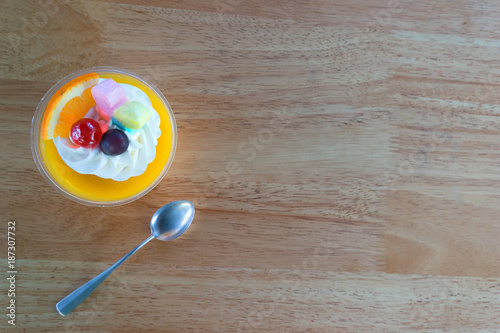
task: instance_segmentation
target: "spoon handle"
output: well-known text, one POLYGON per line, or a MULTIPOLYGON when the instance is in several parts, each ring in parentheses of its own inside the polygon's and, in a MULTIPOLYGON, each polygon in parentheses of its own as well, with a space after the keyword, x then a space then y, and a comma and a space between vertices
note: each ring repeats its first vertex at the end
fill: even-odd
POLYGON ((147 243, 155 237, 151 236, 144 241, 110 267, 71 293, 56 304, 56 308, 59 313, 63 316, 67 315, 72 311, 90 295, 110 274, 124 262, 133 254, 147 243))

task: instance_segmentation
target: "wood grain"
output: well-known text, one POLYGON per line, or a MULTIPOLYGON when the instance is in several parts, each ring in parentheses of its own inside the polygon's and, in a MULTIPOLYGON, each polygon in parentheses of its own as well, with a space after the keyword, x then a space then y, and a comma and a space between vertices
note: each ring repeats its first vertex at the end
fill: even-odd
MULTIPOLYGON (((497 97, 500 85, 499 3, 492 0, 360 1, 266 1, 260 0, 162 1, 121 0, 105 1, 8 1, 2 3, 0 34, 0 176, 2 244, 6 244, 7 221, 16 220, 17 288, 17 329, 28 332, 494 332, 500 331, 500 225, 498 221, 500 193, 500 107, 497 97), (174 110, 178 127, 178 145, 174 163, 164 180, 145 197, 121 208, 90 208, 65 200, 46 183, 34 165, 30 150, 30 120, 40 99, 55 81, 76 70, 97 65, 114 65, 144 75, 162 90, 174 110), (84 282, 101 272, 149 235, 148 220, 159 206, 177 199, 191 199, 198 211, 189 232, 173 242, 152 242, 111 275, 73 314, 63 318, 55 311, 55 303, 84 282)), ((3 316, 1 330, 10 326, 3 316)), ((1 307, 7 306, 8 298, 2 296, 1 307)), ((0 256, 6 264, 6 250, 0 256)))

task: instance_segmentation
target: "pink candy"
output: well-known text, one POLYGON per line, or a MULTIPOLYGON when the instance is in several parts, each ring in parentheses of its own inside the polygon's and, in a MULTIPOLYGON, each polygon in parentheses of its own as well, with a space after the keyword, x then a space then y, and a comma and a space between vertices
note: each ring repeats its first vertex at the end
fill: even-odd
POLYGON ((102 118, 109 119, 112 117, 114 111, 121 105, 127 101, 124 89, 117 83, 112 79, 107 79, 91 88, 91 92, 93 97, 96 102, 97 107, 97 111, 102 118))

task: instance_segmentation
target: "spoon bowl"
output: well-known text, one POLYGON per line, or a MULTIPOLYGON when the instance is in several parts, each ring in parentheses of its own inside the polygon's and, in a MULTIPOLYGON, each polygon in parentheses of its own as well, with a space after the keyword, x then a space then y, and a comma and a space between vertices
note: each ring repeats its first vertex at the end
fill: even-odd
POLYGON ((151 220, 151 233, 154 237, 163 241, 167 241, 175 239, 187 230, 191 223, 194 217, 194 207, 191 202, 184 200, 180 200, 168 204, 159 209, 153 216, 151 220))
POLYGON ((109 275, 133 254, 152 239, 156 238, 165 241, 171 240, 176 238, 186 231, 193 219, 195 210, 191 202, 184 200, 178 200, 170 203, 160 208, 153 216, 150 223, 151 229, 151 235, 144 241, 110 267, 77 289, 64 298, 56 304, 56 308, 59 313, 64 316, 68 314, 72 311, 90 295, 109 275))

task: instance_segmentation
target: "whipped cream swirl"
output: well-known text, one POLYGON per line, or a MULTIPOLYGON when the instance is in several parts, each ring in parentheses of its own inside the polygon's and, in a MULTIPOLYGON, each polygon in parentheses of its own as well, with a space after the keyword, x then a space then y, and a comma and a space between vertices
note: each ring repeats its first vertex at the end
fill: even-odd
MULTIPOLYGON (((93 149, 83 148, 75 145, 67 138, 55 137, 53 141, 59 154, 65 163, 72 169, 81 174, 92 174, 100 177, 117 181, 124 181, 132 177, 140 175, 145 172, 147 165, 153 161, 156 155, 156 150, 157 140, 161 134, 160 126, 160 118, 148 97, 143 91, 131 85, 125 84, 119 84, 124 88, 128 101, 136 101, 141 103, 150 109, 151 115, 146 124, 141 128, 132 133, 125 131, 129 139, 129 146, 126 152, 116 156, 105 155, 98 147, 93 149)), ((99 122, 108 122, 99 116, 94 107, 89 110, 85 117, 93 119, 99 122)), ((109 128, 115 127, 110 124, 109 128)), ((103 80, 99 78, 99 83, 103 80)))

